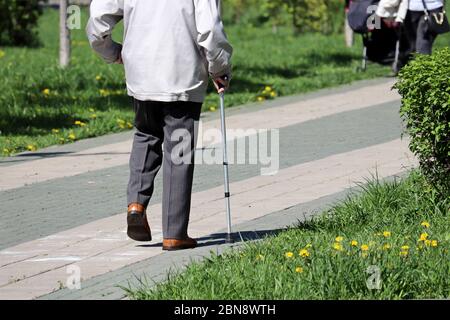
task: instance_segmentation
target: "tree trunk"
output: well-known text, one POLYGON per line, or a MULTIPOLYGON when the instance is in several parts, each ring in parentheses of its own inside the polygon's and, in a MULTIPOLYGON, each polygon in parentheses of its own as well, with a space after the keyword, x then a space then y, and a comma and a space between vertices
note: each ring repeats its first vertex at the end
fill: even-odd
POLYGON ((70 36, 70 31, 67 26, 67 16, 68 0, 60 0, 60 60, 60 67, 64 68, 68 66, 70 62, 71 49, 70 36))

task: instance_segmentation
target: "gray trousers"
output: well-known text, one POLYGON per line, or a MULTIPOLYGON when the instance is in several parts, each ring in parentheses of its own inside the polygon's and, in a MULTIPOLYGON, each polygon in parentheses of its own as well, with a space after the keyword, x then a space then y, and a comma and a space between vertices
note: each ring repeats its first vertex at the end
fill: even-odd
POLYGON ((163 165, 163 192, 162 207, 163 235, 164 239, 186 239, 190 212, 194 165, 194 157, 196 142, 196 125, 199 121, 202 103, 189 102, 167 102, 141 101, 133 99, 135 114, 135 132, 132 151, 130 159, 130 176, 127 195, 128 204, 137 203, 147 207, 154 191, 154 180, 159 170, 163 165))

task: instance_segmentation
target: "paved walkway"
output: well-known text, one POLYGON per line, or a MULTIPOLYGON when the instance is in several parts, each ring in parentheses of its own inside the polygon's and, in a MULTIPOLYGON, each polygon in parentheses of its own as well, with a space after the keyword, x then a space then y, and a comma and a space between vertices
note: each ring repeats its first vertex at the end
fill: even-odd
MULTIPOLYGON (((125 190, 128 173, 127 165, 131 143, 131 133, 126 133, 83 141, 69 146, 51 148, 35 153, 0 161, 0 201, 4 210, 0 214, 0 299, 18 299, 124 298, 123 291, 115 286, 135 282, 135 275, 149 277, 149 282, 164 280, 169 269, 182 267, 191 259, 200 259, 214 249, 220 251, 227 247, 223 242, 223 230, 225 223, 221 166, 201 164, 196 167, 190 234, 200 239, 201 245, 198 249, 174 253, 162 253, 161 248, 161 182, 158 176, 157 187, 149 210, 154 242, 144 245, 128 240, 125 231, 125 190), (81 269, 82 290, 63 289, 73 264, 81 269)), ((253 138, 251 129, 279 129, 280 143, 280 168, 277 174, 261 176, 261 165, 234 165, 230 167, 234 227, 244 239, 263 236, 307 217, 345 195, 355 184, 376 173, 381 179, 402 174, 417 163, 407 148, 407 141, 400 140, 401 122, 398 115, 399 95, 391 90, 393 79, 381 79, 302 96, 279 99, 274 102, 230 110, 227 121, 228 129, 241 129, 237 141, 253 138)), ((208 114, 202 123, 203 130, 220 127, 216 114, 208 114)), ((206 141, 198 143, 199 157, 217 145, 206 141)))

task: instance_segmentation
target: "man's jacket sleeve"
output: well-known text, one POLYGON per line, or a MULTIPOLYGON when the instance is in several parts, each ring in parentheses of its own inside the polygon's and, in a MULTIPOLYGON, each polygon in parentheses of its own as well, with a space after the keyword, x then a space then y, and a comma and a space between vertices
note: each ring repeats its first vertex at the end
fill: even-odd
POLYGON ((113 41, 111 33, 114 27, 123 17, 123 0, 93 0, 90 9, 90 18, 86 30, 91 47, 108 63, 114 63, 119 59, 122 48, 120 44, 113 41))
POLYGON ((231 75, 231 58, 233 50, 226 37, 218 8, 219 7, 218 2, 221 0, 196 0, 196 22, 198 34, 198 39, 197 39, 199 46, 203 48, 208 64, 208 71, 213 78, 219 77, 225 75, 231 75))

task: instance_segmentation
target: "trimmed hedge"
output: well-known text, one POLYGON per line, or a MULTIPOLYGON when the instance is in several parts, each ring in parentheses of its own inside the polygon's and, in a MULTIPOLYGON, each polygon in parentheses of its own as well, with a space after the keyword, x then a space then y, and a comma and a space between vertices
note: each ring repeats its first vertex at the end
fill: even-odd
POLYGON ((33 46, 37 44, 38 42, 36 34, 34 30, 38 22, 39 16, 41 15, 42 11, 38 0, 0 0, 0 45, 22 45, 33 46))
POLYGON ((449 196, 450 186, 450 67, 450 49, 446 48, 435 52, 432 56, 419 55, 409 64, 403 68, 399 75, 399 82, 395 85, 402 97, 401 113, 406 125, 406 131, 411 138, 410 148, 419 159, 422 170, 436 189, 445 196, 449 196))

